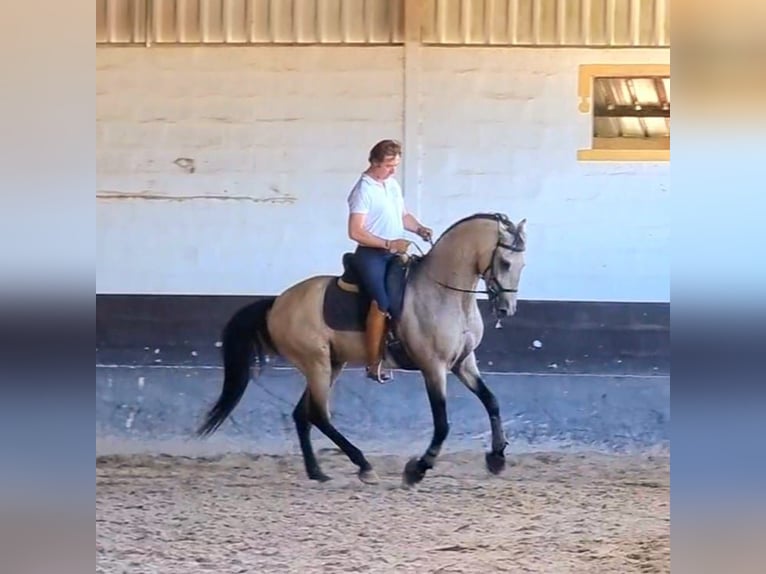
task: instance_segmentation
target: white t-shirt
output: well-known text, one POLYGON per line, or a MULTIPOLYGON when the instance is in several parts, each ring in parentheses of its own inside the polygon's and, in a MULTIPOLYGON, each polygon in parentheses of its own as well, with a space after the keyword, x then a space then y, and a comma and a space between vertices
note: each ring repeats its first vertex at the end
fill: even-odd
POLYGON ((366 215, 363 227, 369 232, 383 239, 388 240, 400 239, 404 237, 403 215, 406 213, 401 189, 398 181, 391 176, 381 183, 366 174, 362 174, 348 196, 348 201, 350 213, 362 213, 366 215))

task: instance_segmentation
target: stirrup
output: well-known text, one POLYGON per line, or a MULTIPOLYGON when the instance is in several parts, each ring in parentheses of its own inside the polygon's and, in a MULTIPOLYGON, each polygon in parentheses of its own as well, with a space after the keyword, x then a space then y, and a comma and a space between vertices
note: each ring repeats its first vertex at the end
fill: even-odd
POLYGON ((378 383, 383 384, 393 379, 393 373, 390 374, 383 371, 382 366, 382 360, 377 365, 375 372, 372 372, 369 367, 370 366, 365 367, 365 373, 366 377, 378 383))

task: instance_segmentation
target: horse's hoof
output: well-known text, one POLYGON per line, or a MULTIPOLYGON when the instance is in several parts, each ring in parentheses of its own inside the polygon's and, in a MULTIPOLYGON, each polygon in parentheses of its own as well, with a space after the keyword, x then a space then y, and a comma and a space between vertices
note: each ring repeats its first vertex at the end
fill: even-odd
POLYGON ((487 468, 491 473, 496 475, 501 473, 505 469, 506 463, 505 457, 503 453, 489 452, 485 454, 485 459, 487 468))
POLYGON ((358 474, 359 479, 364 483, 369 484, 379 484, 379 478, 376 472, 372 469, 368 469, 366 470, 360 470, 358 474))
POLYGON ((321 471, 317 471, 310 474, 309 475, 309 479, 323 483, 328 481, 332 479, 321 471))
POLYGON ((425 469, 423 469, 418 458, 413 457, 406 463, 403 474, 403 481, 407 486, 411 486, 421 481, 425 475, 425 469))

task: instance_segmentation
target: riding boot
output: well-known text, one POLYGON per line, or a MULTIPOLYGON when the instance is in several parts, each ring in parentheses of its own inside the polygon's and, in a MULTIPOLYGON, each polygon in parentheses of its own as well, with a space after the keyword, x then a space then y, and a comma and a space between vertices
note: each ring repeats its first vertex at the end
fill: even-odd
POLYGON ((391 379, 391 375, 382 369, 382 364, 383 344, 386 328, 387 314, 381 311, 376 302, 373 301, 369 310, 366 323, 366 338, 367 366, 366 373, 367 377, 380 383, 387 381, 391 379))

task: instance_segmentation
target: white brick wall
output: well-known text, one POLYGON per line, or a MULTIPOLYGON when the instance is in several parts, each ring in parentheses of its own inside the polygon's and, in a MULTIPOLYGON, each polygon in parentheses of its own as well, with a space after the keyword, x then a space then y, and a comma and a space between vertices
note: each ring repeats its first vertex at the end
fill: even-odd
MULTIPOLYGON (((346 194, 365 164, 368 147, 381 137, 403 138, 403 68, 401 47, 319 47, 195 48, 97 49, 98 227, 97 293, 168 293, 251 294, 274 293, 309 274, 338 272, 341 253, 353 247, 346 237, 346 194), (176 201, 103 197, 107 194, 138 194, 176 196, 176 201), (173 163, 178 157, 193 158, 197 170, 191 175, 173 163)), ((438 233, 458 217, 480 210, 501 210, 530 220, 530 251, 521 296, 532 299, 667 301, 669 277, 669 165, 577 163, 576 150, 589 142, 589 119, 577 111, 577 65, 584 62, 668 62, 667 51, 423 48, 421 93, 406 96, 419 99, 422 141, 420 189, 404 189, 408 202, 438 233)))
POLYGON ((423 51, 422 105, 424 158, 421 215, 441 229, 461 214, 482 210, 506 211, 514 220, 529 218, 530 246, 522 285, 524 298, 545 299, 637 301, 669 301, 670 164, 618 163, 581 163, 576 160, 576 149, 590 147, 590 117, 577 111, 578 65, 588 63, 668 63, 669 52, 661 50, 520 49, 516 50, 433 48, 423 51))

